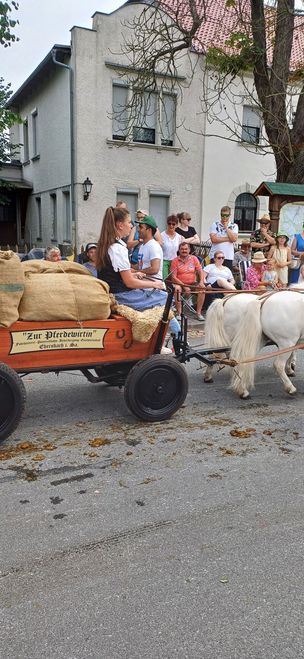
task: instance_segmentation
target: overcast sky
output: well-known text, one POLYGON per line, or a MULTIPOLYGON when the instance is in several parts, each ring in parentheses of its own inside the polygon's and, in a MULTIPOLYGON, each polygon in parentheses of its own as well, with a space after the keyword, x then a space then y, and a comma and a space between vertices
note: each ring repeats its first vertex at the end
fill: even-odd
POLYGON ((91 17, 95 11, 109 13, 123 4, 125 0, 19 0, 19 11, 12 13, 12 17, 19 19, 19 25, 15 32, 21 40, 5 49, 1 46, 0 55, 0 75, 7 83, 11 83, 13 92, 18 88, 37 66, 55 43, 70 44, 70 30, 73 25, 77 25, 90 28, 92 24, 91 17))
MULTIPOLYGON (((123 4, 125 0, 19 0, 19 12, 13 12, 12 16, 18 18, 19 24, 15 31, 21 40, 5 50, 2 46, 0 52, 0 75, 7 83, 11 83, 13 91, 16 91, 46 55, 54 44, 70 44, 70 29, 75 25, 91 28, 91 17, 95 11, 109 13, 123 4)), ((304 5, 303 0, 297 0, 296 5, 302 9, 304 5)))

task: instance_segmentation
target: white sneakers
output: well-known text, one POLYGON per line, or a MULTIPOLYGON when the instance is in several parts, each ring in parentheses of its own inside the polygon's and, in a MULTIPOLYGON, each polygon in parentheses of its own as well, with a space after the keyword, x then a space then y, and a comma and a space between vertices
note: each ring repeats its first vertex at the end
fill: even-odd
POLYGON ((171 349, 164 346, 161 348, 161 352, 160 354, 172 355, 173 354, 171 349))

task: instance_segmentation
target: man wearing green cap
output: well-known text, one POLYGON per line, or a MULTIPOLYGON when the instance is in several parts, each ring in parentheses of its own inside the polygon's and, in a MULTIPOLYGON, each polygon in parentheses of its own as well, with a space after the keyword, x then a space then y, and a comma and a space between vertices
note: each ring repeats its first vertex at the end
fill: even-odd
POLYGON ((142 241, 139 247, 138 256, 138 269, 145 273, 148 276, 152 276, 158 279, 162 279, 163 255, 162 249, 158 242, 154 239, 157 229, 157 225, 155 219, 151 216, 148 215, 137 221, 140 241, 142 241))
MULTIPOLYGON (((163 269, 163 252, 161 247, 154 237, 157 230, 157 225, 155 219, 151 216, 146 216, 137 221, 139 234, 139 237, 142 241, 139 248, 138 257, 138 270, 145 273, 147 277, 151 277, 156 280, 163 279, 162 271, 163 269)), ((170 320, 169 326, 171 333, 177 336, 180 331, 180 325, 175 317, 170 320)))

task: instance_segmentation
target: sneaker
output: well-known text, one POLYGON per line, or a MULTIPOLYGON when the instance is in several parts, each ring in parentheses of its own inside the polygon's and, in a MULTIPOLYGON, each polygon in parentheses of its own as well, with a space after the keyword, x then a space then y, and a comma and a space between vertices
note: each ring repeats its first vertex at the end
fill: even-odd
POLYGON ((168 348, 164 346, 161 349, 160 355, 161 354, 172 355, 173 353, 172 354, 172 349, 168 348))
POLYGON ((196 317, 198 321, 205 321, 205 317, 201 314, 197 314, 196 317))

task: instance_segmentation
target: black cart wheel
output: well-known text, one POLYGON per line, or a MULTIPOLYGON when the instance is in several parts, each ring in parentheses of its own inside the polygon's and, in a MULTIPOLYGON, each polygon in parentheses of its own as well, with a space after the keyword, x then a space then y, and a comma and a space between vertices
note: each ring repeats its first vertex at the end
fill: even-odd
POLYGON ((0 363, 0 441, 6 439, 15 429, 18 425, 25 407, 26 394, 24 385, 18 374, 4 363, 0 363))
POLYGON ((188 380, 186 372, 183 366, 172 357, 166 357, 162 355, 154 355, 149 358, 137 362, 128 375, 125 385, 124 394, 126 404, 131 412, 137 417, 142 420, 149 421, 161 421, 167 419, 177 411, 183 403, 188 393, 188 380))

